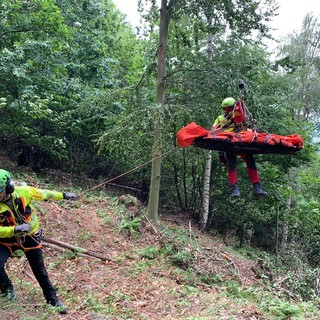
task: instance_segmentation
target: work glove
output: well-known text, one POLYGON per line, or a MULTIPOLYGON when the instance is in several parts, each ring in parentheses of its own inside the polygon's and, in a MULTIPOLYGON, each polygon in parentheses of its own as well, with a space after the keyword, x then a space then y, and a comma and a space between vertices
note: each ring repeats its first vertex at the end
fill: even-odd
POLYGON ((30 224, 26 223, 19 225, 14 228, 14 234, 21 233, 28 233, 30 230, 30 226, 31 228, 30 224))
POLYGON ((78 197, 78 195, 74 193, 70 192, 66 192, 64 193, 63 194, 63 199, 70 200, 76 200, 78 197))

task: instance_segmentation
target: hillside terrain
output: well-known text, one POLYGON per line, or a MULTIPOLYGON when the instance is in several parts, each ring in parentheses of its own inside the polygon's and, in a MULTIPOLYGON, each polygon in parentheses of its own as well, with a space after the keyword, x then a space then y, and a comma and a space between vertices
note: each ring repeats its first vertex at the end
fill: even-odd
POLYGON ((198 231, 197 224, 188 214, 180 212, 160 212, 160 226, 152 225, 146 217, 144 208, 134 197, 105 190, 89 190, 81 189, 60 173, 48 173, 44 176, 35 176, 32 172, 18 170, 10 161, 2 159, 3 167, 13 172, 13 176, 25 180, 28 184, 43 188, 65 191, 74 191, 80 193, 80 199, 76 201, 43 202, 38 204, 39 216, 45 239, 51 239, 86 249, 91 253, 104 257, 102 259, 73 251, 44 241, 44 255, 49 274, 61 298, 68 307, 68 315, 59 315, 50 307, 46 305, 40 289, 23 254, 18 254, 9 260, 7 269, 16 289, 18 297, 16 304, 0 299, 0 318, 8 320, 54 319, 82 319, 91 320, 114 319, 198 319, 234 319, 238 320, 285 319, 320 319, 320 315, 314 307, 296 300, 281 288, 281 279, 273 279, 273 284, 269 281, 267 273, 257 277, 257 273, 253 271, 256 261, 242 256, 230 247, 226 246, 221 239, 208 233, 204 234, 198 231))

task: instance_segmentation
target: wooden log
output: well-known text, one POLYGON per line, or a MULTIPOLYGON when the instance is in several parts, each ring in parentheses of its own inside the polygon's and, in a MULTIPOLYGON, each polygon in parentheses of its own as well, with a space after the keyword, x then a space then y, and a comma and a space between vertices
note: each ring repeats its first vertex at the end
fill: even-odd
MULTIPOLYGON (((47 242, 42 244, 42 247, 48 252, 47 248, 50 248, 54 250, 58 251, 62 253, 65 253, 67 249, 68 251, 69 249, 63 247, 50 243, 47 242)), ((84 254, 77 252, 76 251, 76 255, 80 257, 85 257, 96 258, 85 254, 84 254)))
POLYGON ((61 247, 66 248, 72 251, 82 254, 94 257, 100 259, 104 261, 114 261, 111 257, 102 255, 98 253, 93 252, 86 249, 69 244, 61 241, 52 239, 47 237, 43 237, 42 240, 44 242, 50 243, 61 247))

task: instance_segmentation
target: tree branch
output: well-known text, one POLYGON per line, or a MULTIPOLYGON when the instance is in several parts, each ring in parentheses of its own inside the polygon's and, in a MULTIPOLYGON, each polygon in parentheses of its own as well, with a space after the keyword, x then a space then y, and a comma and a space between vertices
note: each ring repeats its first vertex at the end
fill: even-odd
POLYGON ((114 261, 111 257, 102 255, 88 250, 83 248, 79 247, 60 241, 52 239, 45 237, 44 237, 41 239, 45 242, 53 244, 61 247, 66 248, 72 251, 86 255, 90 256, 95 257, 104 261, 114 261))

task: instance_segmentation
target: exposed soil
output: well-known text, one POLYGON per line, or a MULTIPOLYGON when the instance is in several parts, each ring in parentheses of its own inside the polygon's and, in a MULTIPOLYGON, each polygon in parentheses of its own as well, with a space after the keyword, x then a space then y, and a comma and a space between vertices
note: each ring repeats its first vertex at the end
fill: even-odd
MULTIPOLYGON (((187 292, 185 288, 186 280, 175 272, 176 268, 163 258, 146 260, 136 252, 150 246, 160 248, 164 239, 163 234, 151 225, 147 225, 137 234, 131 235, 125 231, 119 233, 119 219, 109 206, 107 200, 93 201, 83 196, 78 202, 42 202, 39 216, 45 237, 55 239, 110 257, 114 261, 103 261, 92 257, 72 255, 70 251, 64 254, 49 246, 44 241, 44 253, 49 274, 52 281, 57 288, 62 300, 68 305, 68 314, 59 316, 54 314, 48 315, 47 319, 179 319, 199 315, 212 304, 216 304, 215 298, 218 289, 205 283, 199 283, 196 290, 187 292), (112 315, 104 316, 103 305, 110 307, 110 301, 112 306, 112 315), (108 217, 107 224, 97 213, 98 209, 104 211, 108 217)), ((243 287, 247 287, 258 282, 254 274, 251 270, 252 262, 235 257, 222 250, 222 244, 216 239, 200 233, 197 228, 191 227, 190 234, 197 242, 201 252, 190 246, 187 250, 193 251, 194 261, 192 265, 198 273, 221 274, 221 278, 232 277, 241 281, 243 287)), ((43 311, 44 299, 39 289, 30 291, 30 287, 23 288, 26 283, 39 288, 24 257, 15 257, 9 261, 7 269, 17 287, 18 303, 26 309, 19 315, 24 317, 28 314, 40 315, 43 311)), ((162 221, 168 228, 173 227, 189 229, 189 218, 181 214, 175 216, 163 217, 162 221)), ((251 307, 237 310, 238 315, 236 319, 249 319, 248 316, 256 316, 259 320, 259 311, 251 307)), ((229 312, 227 306, 223 306, 220 317, 227 319, 229 312)), ((5 319, 25 319, 16 317, 5 319)))
MULTIPOLYGON (((91 320, 114 319, 235 319, 266 319, 258 308, 253 304, 242 305, 228 296, 223 281, 234 280, 242 289, 257 287, 263 288, 262 282, 251 269, 254 262, 228 253, 220 240, 210 235, 199 232, 195 222, 186 214, 161 214, 162 228, 157 228, 144 219, 139 232, 130 233, 127 229, 120 231, 121 217, 128 215, 136 215, 132 208, 124 209, 124 205, 117 206, 115 202, 116 197, 102 197, 93 196, 94 192, 83 192, 79 201, 43 202, 38 205, 40 222, 46 237, 62 241, 104 255, 112 260, 103 261, 97 258, 74 254, 68 250, 62 252, 44 242, 44 254, 49 275, 61 298, 68 307, 68 315, 59 315, 51 311, 45 304, 44 298, 24 256, 11 258, 8 263, 7 270, 16 288, 18 299, 15 304, 0 302, 0 318, 8 320, 23 319, 82 319, 91 320), (147 248, 162 248, 171 241, 179 247, 179 230, 188 231, 191 241, 184 249, 192 259, 188 261, 188 266, 175 266, 162 254, 152 258, 138 253, 147 248), (206 275, 212 278, 217 277, 217 285, 202 281, 198 275, 206 275), (188 280, 186 276, 188 267, 193 270, 188 280), (177 233, 177 238, 172 237, 174 229, 177 233), (171 237, 164 231, 171 229, 171 237)), ((72 185, 61 184, 64 190, 72 191, 72 185)))

